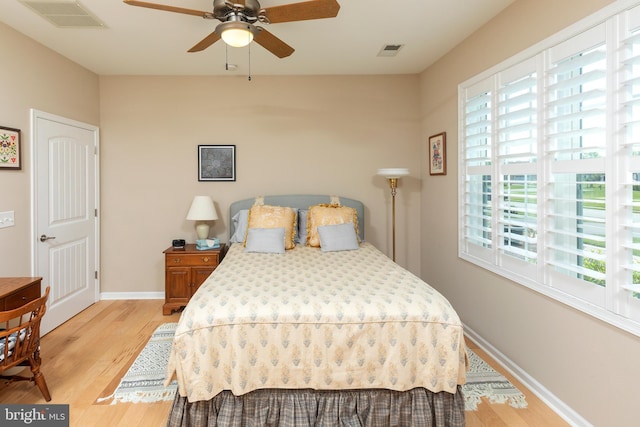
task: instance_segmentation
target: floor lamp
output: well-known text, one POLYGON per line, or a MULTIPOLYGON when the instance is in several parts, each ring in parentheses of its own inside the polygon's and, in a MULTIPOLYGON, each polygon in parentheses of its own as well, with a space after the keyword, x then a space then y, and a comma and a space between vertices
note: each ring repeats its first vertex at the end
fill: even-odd
POLYGON ((392 201, 392 247, 393 261, 395 262, 396 258, 395 241, 396 241, 395 234, 395 198, 397 190, 398 179, 404 176, 409 175, 409 170, 406 168, 384 168, 379 170, 378 168, 377 175, 382 176, 388 179, 391 191, 392 201))

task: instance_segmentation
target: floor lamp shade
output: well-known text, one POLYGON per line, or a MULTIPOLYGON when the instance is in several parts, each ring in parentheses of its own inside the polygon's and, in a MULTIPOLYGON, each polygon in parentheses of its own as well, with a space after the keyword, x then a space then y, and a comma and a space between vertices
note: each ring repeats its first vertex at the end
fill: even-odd
POLYGON ((198 239, 204 239, 208 238, 210 225, 205 221, 210 221, 217 220, 218 218, 212 198, 209 196, 195 196, 192 203, 186 218, 188 220, 192 220, 196 221, 196 231, 198 239))
POLYGON ((396 259, 395 240, 396 242, 395 234, 396 236, 395 227, 395 198, 397 190, 398 179, 405 176, 409 175, 409 169, 405 168, 383 168, 377 170, 377 175, 382 176, 388 179, 391 191, 392 199, 392 258, 394 262, 396 259))
POLYGON ((405 176, 409 175, 409 169, 405 168, 381 168, 383 169, 378 169, 377 174, 378 175, 383 176, 388 179, 397 178, 395 179, 405 176))

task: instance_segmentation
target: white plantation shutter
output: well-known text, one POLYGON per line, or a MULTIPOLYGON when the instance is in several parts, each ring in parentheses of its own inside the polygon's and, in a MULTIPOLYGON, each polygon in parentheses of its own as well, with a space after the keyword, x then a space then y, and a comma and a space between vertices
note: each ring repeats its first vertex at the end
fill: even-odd
MULTIPOLYGON (((465 141, 465 163, 467 167, 491 166, 492 144, 492 93, 489 89, 476 94, 471 89, 467 95, 465 107, 465 125, 464 129, 465 141)), ((481 88, 488 83, 484 82, 480 86, 481 88)))
POLYGON ((605 161, 607 144, 607 74, 606 25, 602 24, 551 49, 549 55, 547 116, 548 120, 549 179, 550 189, 546 204, 549 208, 548 249, 548 263, 553 267, 548 276, 548 282, 551 286, 562 289, 593 303, 604 305, 604 287, 606 283, 606 204, 604 199, 606 191, 605 161))
POLYGON ((464 136, 465 144, 461 152, 461 166, 466 172, 466 178, 462 184, 460 191, 465 201, 461 217, 462 227, 461 235, 468 252, 478 257, 483 258, 492 256, 490 250, 493 246, 493 229, 491 188, 492 184, 491 172, 492 156, 492 114, 493 104, 491 88, 493 84, 491 80, 481 82, 461 93, 464 105, 465 117, 461 132, 464 136))
POLYGON ((459 253, 460 257, 640 336, 640 1, 621 0, 611 5, 607 16, 585 19, 581 33, 577 25, 529 50, 459 85, 459 213, 459 253))
POLYGON ((535 58, 509 68, 498 75, 497 138, 497 168, 499 184, 496 189, 499 195, 498 208, 498 224, 497 229, 500 263, 503 267, 512 270, 517 274, 535 278, 536 271, 533 265, 537 262, 537 204, 538 111, 538 93, 539 77, 535 58))
POLYGON ((625 232, 620 245, 623 249, 620 261, 620 272, 616 278, 624 292, 617 294, 616 306, 628 317, 640 322, 640 6, 627 12, 622 31, 620 79, 619 77, 621 114, 619 122, 621 138, 620 148, 625 155, 620 172, 622 192, 620 223, 625 232))

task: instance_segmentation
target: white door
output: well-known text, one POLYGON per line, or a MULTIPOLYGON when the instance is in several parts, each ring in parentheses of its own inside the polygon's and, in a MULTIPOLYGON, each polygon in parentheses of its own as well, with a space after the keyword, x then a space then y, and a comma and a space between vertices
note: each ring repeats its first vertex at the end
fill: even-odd
POLYGON ((42 321, 41 334, 45 334, 99 300, 98 262, 99 256, 98 188, 98 128, 93 126, 38 111, 32 109, 33 173, 33 261, 34 276, 43 276, 42 287, 51 286, 47 312, 42 321))

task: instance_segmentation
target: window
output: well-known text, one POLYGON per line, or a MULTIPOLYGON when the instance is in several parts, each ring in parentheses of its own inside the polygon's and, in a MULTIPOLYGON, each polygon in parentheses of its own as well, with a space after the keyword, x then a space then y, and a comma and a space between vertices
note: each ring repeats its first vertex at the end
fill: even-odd
POLYGON ((459 168, 459 256, 640 336, 640 8, 637 1, 616 3, 571 28, 572 35, 560 34, 459 85, 459 168), (578 26, 584 30, 576 34, 578 26))

